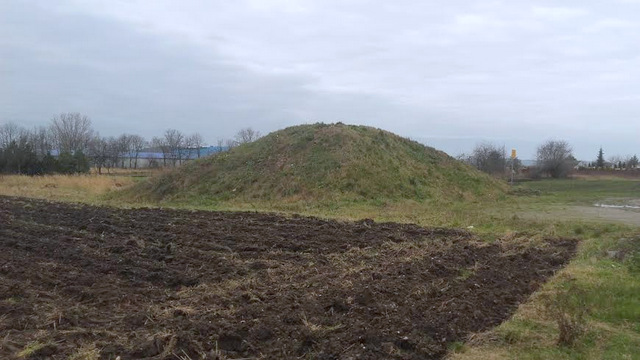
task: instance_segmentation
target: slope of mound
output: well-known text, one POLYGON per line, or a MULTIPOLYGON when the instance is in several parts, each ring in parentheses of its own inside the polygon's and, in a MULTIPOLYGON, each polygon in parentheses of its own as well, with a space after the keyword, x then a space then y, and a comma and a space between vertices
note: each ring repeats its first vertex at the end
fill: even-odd
POLYGON ((385 131, 369 127, 338 124, 315 124, 290 127, 270 134, 254 142, 237 147, 226 153, 192 162, 173 171, 139 184, 125 195, 147 200, 215 202, 233 200, 295 201, 300 200, 394 200, 405 199, 422 200, 431 199, 448 200, 469 199, 494 195, 503 192, 504 186, 494 179, 452 158, 445 153, 385 131))

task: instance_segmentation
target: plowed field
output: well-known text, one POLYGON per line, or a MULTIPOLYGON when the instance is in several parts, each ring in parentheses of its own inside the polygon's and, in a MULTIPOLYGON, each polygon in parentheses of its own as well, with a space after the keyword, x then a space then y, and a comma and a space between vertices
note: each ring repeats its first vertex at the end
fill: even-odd
POLYGON ((426 228, 408 224, 378 223, 368 220, 352 223, 304 217, 287 217, 271 214, 96 207, 5 197, 0 197, 0 359, 17 357, 63 359, 82 352, 96 355, 101 359, 223 359, 246 358, 283 359, 441 359, 450 342, 462 340, 468 334, 492 328, 509 317, 520 304, 575 253, 576 241, 555 239, 533 246, 481 242, 463 230, 426 228))

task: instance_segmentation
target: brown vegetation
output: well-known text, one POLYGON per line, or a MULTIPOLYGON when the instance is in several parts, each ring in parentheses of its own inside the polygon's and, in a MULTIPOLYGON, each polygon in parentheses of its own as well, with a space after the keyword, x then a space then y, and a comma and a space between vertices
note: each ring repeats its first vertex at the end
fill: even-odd
POLYGON ((38 176, 16 175, 0 175, 0 195, 15 196, 23 196, 43 199, 82 202, 92 202, 97 201, 99 197, 110 191, 120 190, 126 187, 133 185, 134 181, 132 176, 123 174, 118 176, 78 175, 52 175, 38 176))

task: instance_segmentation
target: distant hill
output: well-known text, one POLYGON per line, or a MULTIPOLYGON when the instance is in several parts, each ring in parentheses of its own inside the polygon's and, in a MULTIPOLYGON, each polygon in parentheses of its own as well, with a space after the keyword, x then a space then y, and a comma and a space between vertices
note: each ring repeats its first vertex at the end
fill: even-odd
POLYGON ((256 141, 207 158, 196 160, 174 170, 143 182, 128 191, 123 195, 147 201, 214 203, 228 201, 288 201, 351 200, 392 200, 410 199, 420 201, 429 199, 456 200, 495 196, 505 190, 504 184, 452 158, 445 153, 380 129, 338 123, 294 126, 271 133, 256 141))

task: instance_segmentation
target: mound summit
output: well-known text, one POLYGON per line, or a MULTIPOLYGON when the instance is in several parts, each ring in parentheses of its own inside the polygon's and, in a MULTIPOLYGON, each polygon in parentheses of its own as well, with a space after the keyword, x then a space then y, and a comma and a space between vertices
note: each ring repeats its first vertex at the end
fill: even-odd
POLYGON ((150 179, 135 186, 126 195, 149 201, 212 203, 230 201, 291 201, 380 200, 389 201, 409 199, 419 201, 432 199, 450 201, 493 196, 504 191, 504 184, 454 159, 443 152, 380 129, 338 123, 294 126, 270 133, 254 142, 236 147, 227 152, 194 161, 174 170, 150 179))

